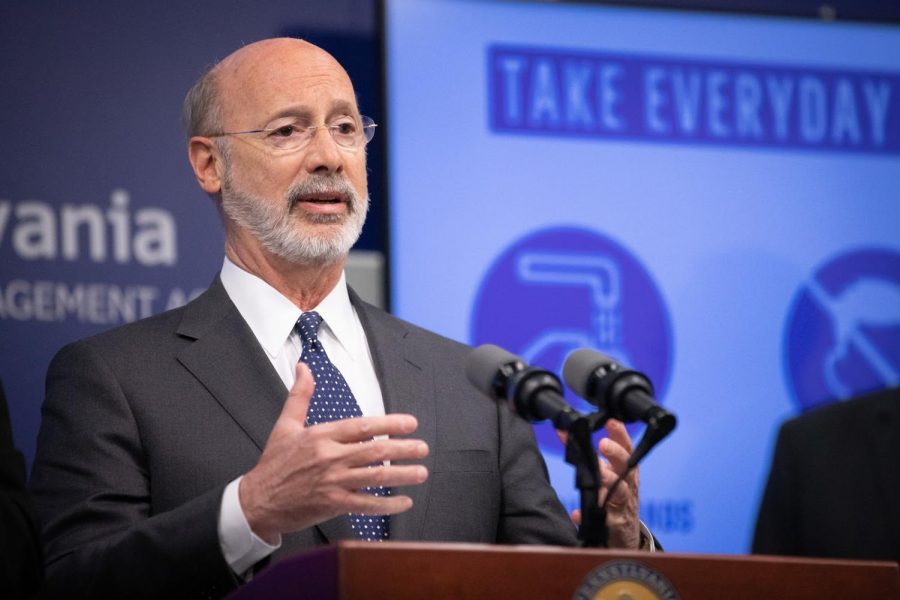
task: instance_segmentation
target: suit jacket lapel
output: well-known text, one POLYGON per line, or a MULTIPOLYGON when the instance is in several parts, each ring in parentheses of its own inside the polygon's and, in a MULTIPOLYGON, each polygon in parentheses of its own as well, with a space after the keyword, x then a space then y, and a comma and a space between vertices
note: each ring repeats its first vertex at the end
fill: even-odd
MULTIPOLYGON (((255 337, 231 301, 217 277, 207 291, 186 307, 177 334, 196 340, 177 355, 177 360, 194 375, 262 451, 281 410, 287 391, 255 337)), ((351 299, 358 312, 367 336, 387 411, 415 413, 419 421, 417 436, 433 447, 435 426, 430 372, 420 366, 414 358, 416 350, 406 342, 406 331, 387 315, 365 304, 350 290, 351 299)), ((421 529, 428 488, 428 483, 401 491, 413 498, 414 508, 391 518, 392 539, 413 539, 421 529)), ((325 543, 354 538, 348 519, 342 515, 316 526, 325 543)), ((299 533, 285 535, 283 548, 278 554, 309 545, 309 534, 299 533)), ((423 463, 431 470, 432 457, 428 457, 423 463)))
POLYGON ((254 442, 261 451, 281 410, 287 391, 255 337, 231 301, 217 276, 210 289, 187 307, 177 333, 196 340, 177 355, 177 360, 195 376, 254 442))
MULTIPOLYGON (((383 397, 386 413, 406 413, 415 415, 418 421, 418 429, 411 437, 421 439, 429 445, 431 452, 421 463, 432 473, 436 438, 436 420, 433 394, 432 367, 422 358, 428 354, 419 349, 410 330, 400 321, 362 301, 351 289, 350 294, 351 300, 358 313, 366 334, 383 397)), ((420 539, 431 485, 429 480, 417 486, 395 488, 394 493, 407 495, 414 501, 411 510, 391 516, 390 537, 394 540, 420 539)))
MULTIPOLYGON (((287 390, 247 324, 227 295, 218 276, 209 289, 187 308, 177 333, 196 340, 176 357, 204 386, 253 441, 261 452, 281 411, 287 390)), ((346 517, 339 517, 316 526, 326 542, 352 538, 353 534, 346 517)), ((311 546, 310 534, 302 532, 284 535, 282 554, 293 549, 311 546)))

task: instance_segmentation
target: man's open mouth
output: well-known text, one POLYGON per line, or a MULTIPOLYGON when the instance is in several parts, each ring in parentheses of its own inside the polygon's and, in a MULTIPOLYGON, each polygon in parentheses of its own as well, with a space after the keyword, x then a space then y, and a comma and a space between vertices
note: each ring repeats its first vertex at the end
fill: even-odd
POLYGON ((297 197, 292 204, 292 208, 300 203, 305 203, 322 206, 329 205, 345 204, 348 203, 348 197, 342 193, 336 192, 324 192, 322 193, 308 194, 297 197))
POLYGON ((327 194, 318 194, 310 196, 303 196, 299 198, 299 201, 317 203, 321 204, 346 202, 346 198, 342 195, 338 194, 331 195, 327 194))

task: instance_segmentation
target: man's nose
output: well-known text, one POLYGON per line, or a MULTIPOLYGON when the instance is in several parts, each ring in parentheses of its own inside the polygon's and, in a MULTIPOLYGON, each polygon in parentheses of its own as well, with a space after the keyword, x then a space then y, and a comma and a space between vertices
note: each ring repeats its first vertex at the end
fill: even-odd
POLYGON ((315 129, 306 149, 306 170, 311 173, 316 172, 320 173, 343 172, 343 158, 341 151, 326 125, 315 129))

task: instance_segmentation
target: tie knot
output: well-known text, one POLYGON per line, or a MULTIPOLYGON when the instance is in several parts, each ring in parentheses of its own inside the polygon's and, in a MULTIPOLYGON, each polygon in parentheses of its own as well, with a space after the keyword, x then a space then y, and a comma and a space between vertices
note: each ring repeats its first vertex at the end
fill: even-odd
POLYGON ((297 322, 296 328, 305 347, 310 347, 317 339, 317 333, 323 319, 317 312, 312 311, 302 313, 297 322))

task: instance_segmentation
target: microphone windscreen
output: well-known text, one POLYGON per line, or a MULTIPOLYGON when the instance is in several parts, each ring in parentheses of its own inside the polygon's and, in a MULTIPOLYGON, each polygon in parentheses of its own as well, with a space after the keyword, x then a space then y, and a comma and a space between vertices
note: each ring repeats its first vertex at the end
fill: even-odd
POLYGON ((466 375, 471 384, 487 395, 495 396, 494 382, 500 369, 506 365, 521 361, 518 357, 498 346, 491 344, 486 344, 477 347, 470 352, 466 362, 466 375))
POLYGON ((582 348, 574 351, 568 355, 563 368, 563 378, 566 383, 575 393, 584 398, 589 397, 589 388, 593 373, 599 368, 616 363, 611 358, 593 349, 582 348))

